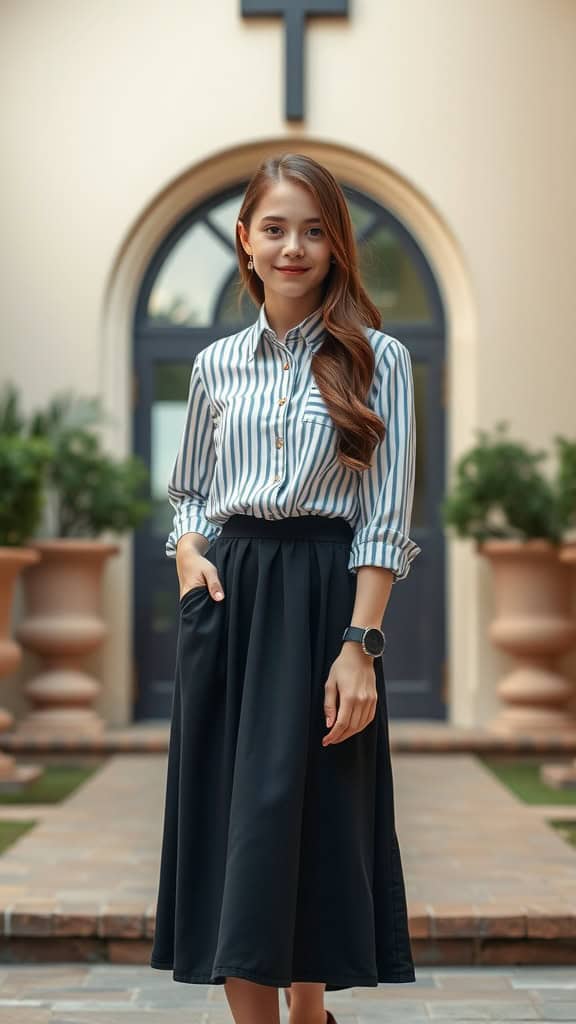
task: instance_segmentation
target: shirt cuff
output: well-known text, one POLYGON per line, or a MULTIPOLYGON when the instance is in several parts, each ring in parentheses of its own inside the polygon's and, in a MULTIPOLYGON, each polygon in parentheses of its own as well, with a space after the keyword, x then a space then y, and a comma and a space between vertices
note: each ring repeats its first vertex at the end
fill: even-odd
POLYGON ((355 574, 361 565, 371 565, 385 568, 393 571, 393 583, 399 582, 408 576, 412 563, 417 556, 421 552, 421 548, 414 542, 409 540, 403 548, 391 544, 379 541, 367 541, 352 545, 347 569, 355 574))
POLYGON ((209 521, 200 507, 187 510, 175 524, 166 542, 166 553, 167 557, 176 558, 176 548, 179 538, 185 534, 192 532, 198 532, 212 541, 221 533, 222 527, 209 521))

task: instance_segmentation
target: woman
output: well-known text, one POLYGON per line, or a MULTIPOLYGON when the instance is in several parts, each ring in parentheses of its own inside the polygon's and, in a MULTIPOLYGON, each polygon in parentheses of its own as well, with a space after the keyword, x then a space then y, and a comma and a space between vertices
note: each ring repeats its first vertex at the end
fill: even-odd
POLYGON ((260 310, 257 320, 246 330, 216 340, 197 355, 192 367, 186 422, 168 491, 175 514, 166 554, 175 557, 180 587, 180 614, 156 922, 151 964, 185 983, 223 984, 236 1024, 278 1024, 278 987, 284 987, 292 1024, 331 1024, 335 1018, 324 1008, 324 991, 415 980, 408 930, 404 880, 395 826, 381 627, 392 584, 405 578, 420 549, 409 537, 415 468, 415 430, 411 361, 406 347, 380 330, 380 315, 360 283, 353 230, 344 194, 329 170, 306 155, 286 154, 262 163, 248 185, 238 218, 236 244, 241 280, 260 310))

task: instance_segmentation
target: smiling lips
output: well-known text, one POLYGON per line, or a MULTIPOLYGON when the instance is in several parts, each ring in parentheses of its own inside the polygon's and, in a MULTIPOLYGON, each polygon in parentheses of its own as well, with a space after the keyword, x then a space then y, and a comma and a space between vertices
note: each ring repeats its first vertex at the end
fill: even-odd
POLYGON ((304 268, 282 267, 275 267, 280 272, 288 274, 301 274, 307 271, 310 268, 304 268))

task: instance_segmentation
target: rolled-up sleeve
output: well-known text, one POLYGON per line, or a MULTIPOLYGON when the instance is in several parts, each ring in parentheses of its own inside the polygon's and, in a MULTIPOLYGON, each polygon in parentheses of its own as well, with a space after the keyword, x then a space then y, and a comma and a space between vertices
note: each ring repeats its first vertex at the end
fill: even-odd
POLYGON ((168 499, 175 511, 172 530, 166 542, 166 556, 175 558, 177 541, 184 533, 197 532, 213 540, 220 532, 222 528, 206 519, 205 510, 216 461, 216 456, 213 441, 213 424, 210 404, 202 376, 200 355, 196 355, 192 366, 184 427, 178 452, 168 486, 168 499))
POLYGON ((373 565, 387 568, 393 571, 393 584, 408 576, 411 564, 422 549, 409 537, 415 482, 416 435, 413 380, 410 355, 406 347, 395 338, 390 338, 383 354, 377 363, 368 404, 383 420, 386 426, 386 435, 374 450, 370 467, 360 473, 358 492, 359 515, 351 545, 348 569, 354 573, 362 565, 373 565))

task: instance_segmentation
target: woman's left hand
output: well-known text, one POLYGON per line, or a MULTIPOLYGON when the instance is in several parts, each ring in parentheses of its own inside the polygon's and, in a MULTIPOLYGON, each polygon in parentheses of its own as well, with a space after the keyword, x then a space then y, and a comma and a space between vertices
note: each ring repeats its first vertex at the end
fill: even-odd
POLYGON ((333 726, 322 740, 323 746, 342 741, 363 730, 375 717, 378 696, 376 688, 375 670, 372 657, 364 653, 359 644, 348 642, 343 645, 341 652, 332 664, 325 687, 324 710, 327 727, 333 726), (337 693, 339 697, 337 706, 337 693))

